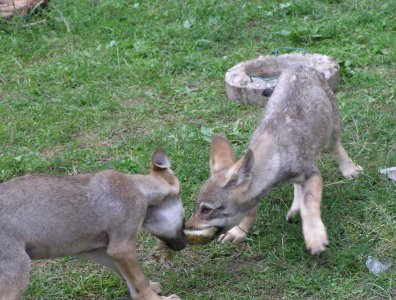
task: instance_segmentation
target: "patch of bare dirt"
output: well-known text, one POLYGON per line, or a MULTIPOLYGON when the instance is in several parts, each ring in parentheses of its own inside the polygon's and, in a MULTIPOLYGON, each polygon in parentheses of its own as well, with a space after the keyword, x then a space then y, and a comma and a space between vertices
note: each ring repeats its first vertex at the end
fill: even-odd
POLYGON ((124 102, 126 106, 135 106, 140 104, 145 100, 141 99, 129 99, 124 102))
POLYGON ((226 267, 227 271, 230 273, 238 272, 243 269, 248 268, 254 268, 260 270, 262 269, 265 263, 265 257, 262 255, 257 255, 252 257, 246 258, 241 258, 232 260, 226 267))

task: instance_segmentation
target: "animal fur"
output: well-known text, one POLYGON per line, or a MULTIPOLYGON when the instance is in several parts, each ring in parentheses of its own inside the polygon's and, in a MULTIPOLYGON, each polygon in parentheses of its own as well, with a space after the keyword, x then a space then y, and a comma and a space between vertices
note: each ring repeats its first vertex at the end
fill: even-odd
POLYGON ((281 75, 277 85, 268 101, 263 118, 253 134, 246 154, 236 162, 232 148, 226 138, 216 135, 212 139, 210 163, 211 174, 209 179, 204 183, 197 197, 197 210, 186 224, 186 229, 201 229, 214 226, 219 228, 219 241, 241 242, 250 230, 257 216, 258 201, 276 185, 286 182, 294 183, 294 197, 292 205, 287 215, 289 222, 299 212, 302 218, 303 233, 306 246, 313 254, 320 254, 328 244, 326 229, 322 221, 320 210, 323 184, 321 173, 313 162, 323 150, 332 151, 343 175, 347 178, 353 178, 363 169, 353 163, 341 144, 341 122, 334 95, 322 74, 311 68, 302 65, 285 70, 281 75))

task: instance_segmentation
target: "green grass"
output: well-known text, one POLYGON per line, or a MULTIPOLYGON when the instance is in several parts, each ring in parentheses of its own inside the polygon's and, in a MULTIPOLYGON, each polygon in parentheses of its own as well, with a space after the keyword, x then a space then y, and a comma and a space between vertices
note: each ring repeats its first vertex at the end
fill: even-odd
MULTIPOLYGON (((338 88, 337 96, 343 119, 343 141, 351 157, 366 170, 357 180, 344 181, 331 157, 323 157, 317 164, 324 175, 323 218, 328 230, 330 246, 321 258, 311 257, 305 250, 300 226, 286 223, 285 215, 292 201, 292 187, 287 185, 277 188, 262 201, 255 231, 243 245, 221 245, 214 243, 201 247, 189 248, 177 254, 171 269, 161 268, 153 259, 153 238, 143 234, 141 241, 142 264, 149 278, 161 281, 166 294, 175 293, 186 299, 390 299, 396 295, 396 276, 393 270, 377 276, 370 274, 364 265, 368 255, 396 264, 396 185, 378 173, 378 168, 396 166, 396 71, 396 2, 363 0, 327 1, 141 1, 52 1, 53 8, 38 15, 0 23, 0 182, 30 172, 70 174, 113 168, 126 172, 143 173, 148 172, 151 153, 158 147, 164 147, 183 186, 183 199, 188 217, 194 209, 194 198, 208 174, 209 139, 211 132, 226 135, 232 142, 238 155, 245 151, 250 137, 262 114, 258 108, 238 105, 225 98, 223 77, 227 69, 243 60, 251 59, 283 46, 300 47, 310 52, 335 56, 342 66, 343 81, 338 88)), ((72 257, 34 263, 29 287, 24 295, 26 299, 90 298, 95 299, 127 297, 127 287, 117 276, 96 265, 72 257)))

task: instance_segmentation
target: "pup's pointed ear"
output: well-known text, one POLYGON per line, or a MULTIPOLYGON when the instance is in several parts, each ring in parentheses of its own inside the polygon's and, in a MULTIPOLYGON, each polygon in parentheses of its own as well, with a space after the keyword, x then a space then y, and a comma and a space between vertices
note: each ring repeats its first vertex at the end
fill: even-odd
POLYGON ((252 176, 252 172, 254 161, 254 155, 251 149, 249 149, 245 155, 242 160, 237 163, 241 166, 237 167, 233 173, 230 176, 225 186, 227 188, 237 187, 243 185, 250 183, 252 176))
POLYGON ((212 140, 211 146, 210 165, 210 169, 212 174, 226 167, 231 166, 234 162, 234 153, 232 147, 226 138, 218 135, 213 135, 212 140))
POLYGON ((155 171, 159 171, 172 168, 171 167, 171 165, 170 161, 163 150, 161 149, 157 149, 154 153, 152 157, 152 170, 155 171))
POLYGON ((157 176, 159 176, 166 180, 170 185, 174 186, 175 192, 179 191, 180 187, 178 179, 176 177, 171 169, 171 165, 170 161, 163 150, 161 149, 157 149, 154 153, 152 157, 152 169, 151 174, 157 176))

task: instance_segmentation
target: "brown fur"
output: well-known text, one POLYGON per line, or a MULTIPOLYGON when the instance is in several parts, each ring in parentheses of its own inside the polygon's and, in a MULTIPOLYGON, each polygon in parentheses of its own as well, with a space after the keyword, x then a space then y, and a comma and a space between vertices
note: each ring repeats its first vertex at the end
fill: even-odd
POLYGON ((287 219, 291 221, 297 212, 301 213, 305 243, 312 254, 320 254, 328 244, 326 230, 320 215, 321 198, 323 185, 321 175, 313 162, 323 150, 329 150, 333 152, 343 174, 347 178, 353 178, 363 169, 353 163, 342 146, 340 139, 341 127, 340 117, 333 94, 322 74, 308 67, 299 66, 284 71, 279 78, 277 86, 267 104, 263 118, 253 134, 247 153, 239 160, 235 161, 231 145, 224 137, 214 136, 212 140, 210 165, 211 169, 211 176, 203 185, 197 197, 197 210, 186 224, 187 229, 201 229, 214 226, 220 229, 219 241, 241 242, 246 236, 256 219, 258 201, 275 186, 283 182, 290 182, 294 184, 295 190, 293 204, 287 215, 287 219))
POLYGON ((0 300, 12 300, 20 298, 28 283, 31 259, 51 258, 67 255, 76 255, 96 261, 114 270, 124 278, 134 299, 146 300, 169 299, 180 299, 174 295, 167 297, 157 295, 161 290, 158 283, 150 282, 140 268, 136 248, 136 240, 142 227, 162 240, 170 247, 176 250, 182 250, 186 245, 186 239, 183 231, 184 225, 184 211, 180 198, 180 186, 170 167, 170 163, 162 149, 154 153, 152 161, 152 172, 148 175, 130 175, 111 170, 90 174, 62 177, 39 175, 29 175, 16 178, 0 185, 0 300))

